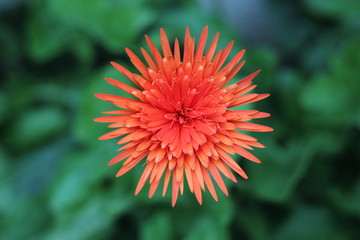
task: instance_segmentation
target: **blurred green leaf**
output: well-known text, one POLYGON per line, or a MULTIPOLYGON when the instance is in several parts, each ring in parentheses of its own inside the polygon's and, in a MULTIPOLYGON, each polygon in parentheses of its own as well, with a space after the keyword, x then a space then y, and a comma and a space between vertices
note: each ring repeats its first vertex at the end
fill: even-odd
POLYGON ((305 87, 301 97, 301 103, 308 111, 307 115, 305 116, 308 120, 321 125, 325 124, 328 125, 343 126, 348 124, 353 116, 352 112, 350 107, 351 103, 349 100, 348 95, 350 89, 341 86, 342 84, 334 82, 332 78, 328 76, 324 75, 316 78, 308 85, 305 87), (336 92, 336 101, 334 101, 334 95, 336 92))
POLYGON ((355 185, 349 187, 349 189, 345 190, 340 188, 336 188, 332 189, 331 190, 329 194, 331 200, 335 205, 336 207, 345 213, 351 215, 358 217, 360 220, 360 204, 359 206, 360 198, 360 181, 357 182, 353 184, 355 185))
POLYGON ((5 239, 39 239, 38 234, 42 233, 43 229, 47 227, 47 222, 50 217, 47 208, 47 204, 44 197, 44 193, 52 180, 57 169, 58 163, 61 159, 64 152, 68 145, 62 140, 46 145, 42 148, 24 156, 20 159, 13 159, 12 166, 2 162, 0 169, 5 168, 6 172, 2 177, 0 174, 0 192, 1 196, 0 201, 0 222, 1 236, 5 239), (19 224, 27 222, 21 228, 19 232, 19 224), (29 222, 29 215, 31 219, 29 222))
MULTIPOLYGON (((4 239, 18 240, 23 239, 33 239, 35 240, 34 236, 42 232, 44 227, 47 227, 47 222, 50 217, 46 211, 44 211, 44 201, 40 198, 20 198, 13 194, 13 190, 10 190, 11 203, 7 205, 6 213, 2 214, 0 224, 1 233, 1 237, 4 239), (22 224, 20 229, 19 224, 22 224), (31 221, 28 221, 30 217, 31 221)), ((5 195, 4 197, 9 197, 5 195)))
POLYGON ((292 194, 298 183, 304 175, 311 160, 314 151, 314 147, 310 141, 303 141, 295 140, 287 142, 285 148, 273 143, 264 143, 267 147, 266 151, 262 150, 257 156, 263 161, 260 165, 248 164, 249 168, 248 172, 249 178, 247 182, 249 186, 247 190, 259 198, 264 200, 278 202, 286 201, 292 194))
POLYGON ((85 32, 100 42, 111 51, 117 52, 124 48, 127 45, 131 45, 138 35, 148 26, 154 21, 155 17, 154 12, 143 4, 144 0, 124 1, 110 1, 96 0, 92 1, 82 0, 63 0, 61 1, 48 1, 49 8, 54 16, 65 24, 73 27, 78 30, 85 32))
MULTIPOLYGON (((240 206, 240 210, 236 214, 235 223, 235 227, 237 231, 242 230, 249 235, 248 239, 256 240, 260 240, 269 239, 271 224, 266 217, 265 213, 261 209, 252 207, 244 206, 240 206)), ((255 206, 258 207, 258 205, 255 206)))
MULTIPOLYGON (((298 123, 303 120, 303 115, 301 114, 301 110, 299 102, 299 96, 302 89, 303 83, 303 79, 301 75, 297 72, 291 69, 286 68, 279 72, 277 78, 277 83, 276 87, 280 95, 278 103, 281 104, 282 112, 285 116, 282 117, 282 121, 285 122, 287 127, 296 128, 302 127, 302 124, 298 123)), ((286 129, 275 129, 281 131, 286 129)))
POLYGON ((355 23, 358 27, 360 23, 358 17, 360 13, 360 2, 356 0, 329 0, 325 1, 321 0, 305 0, 304 2, 306 7, 311 11, 321 16, 330 17, 337 19, 341 19, 351 23, 355 23))
MULTIPOLYGON (((42 6, 42 10, 37 9, 36 6, 39 4, 34 4, 31 17, 30 17, 26 27, 27 33, 27 42, 28 46, 27 50, 30 56, 34 61, 39 62, 44 62, 54 57, 62 52, 66 47, 69 41, 71 36, 70 31, 72 30, 67 27, 61 24, 48 10, 49 9, 42 6)), ((33 4, 37 1, 32 1, 33 4)))
POLYGON ((223 226, 216 223, 215 219, 205 214, 199 216, 195 219, 194 219, 193 223, 189 228, 188 232, 186 234, 185 240, 195 240, 199 239, 218 240, 223 240, 230 239, 227 229, 223 226))
MULTIPOLYGON (((0 216, 4 214, 4 213, 11 201, 11 189, 12 185, 10 185, 10 181, 11 177, 9 177, 11 170, 11 163, 6 153, 4 148, 0 145, 0 197, 1 195, 0 202, 0 216)), ((0 218, 0 227, 1 225, 1 216, 0 218)))
MULTIPOLYGON (((218 187, 217 189, 217 193, 219 200, 217 203, 208 192, 203 194, 205 195, 204 200, 203 207, 205 208, 204 211, 206 211, 212 219, 216 219, 217 225, 223 226, 225 227, 229 225, 231 221, 235 214, 234 209, 234 204, 232 200, 232 196, 226 196, 218 187)), ((228 181, 225 185, 229 186, 228 181)), ((216 185, 216 183, 213 184, 216 185)))
MULTIPOLYGON (((78 205, 88 197, 92 195, 92 191, 95 187, 100 186, 103 179, 111 169, 106 165, 104 161, 108 161, 111 157, 108 149, 112 145, 99 145, 99 147, 94 147, 90 150, 84 152, 82 151, 69 153, 64 159, 62 163, 61 170, 56 178, 56 180, 52 187, 50 202, 50 206, 54 212, 58 212, 59 213, 69 211, 78 205)), ((115 178, 110 181, 116 181, 115 178)))
POLYGON ((50 6, 51 1, 35 1, 28 1, 28 6, 31 11, 26 27, 27 47, 27 51, 32 60, 38 63, 44 63, 66 52, 73 53, 75 57, 77 57, 80 62, 86 65, 92 62, 94 55, 92 40, 82 32, 78 31, 74 26, 70 24, 68 25, 63 22, 61 18, 57 18, 50 6))
POLYGON ((347 234, 339 229, 337 227, 336 223, 327 210, 322 208, 317 208, 305 206, 298 206, 295 210, 285 222, 281 226, 274 239, 277 240, 289 240, 287 239, 298 240, 309 239, 326 240, 330 239, 334 240, 349 239, 347 234))
POLYGON ((6 104, 6 97, 5 92, 4 94, 1 90, 0 92, 0 124, 1 126, 2 122, 7 115, 7 109, 8 111, 6 104))
POLYGON ((14 179, 14 186, 16 190, 18 196, 37 196, 43 193, 46 188, 50 186, 50 184, 53 179, 55 174, 58 170, 59 164, 62 160, 66 152, 70 146, 67 138, 61 138, 43 145, 43 147, 37 150, 33 150, 17 160, 12 169, 12 175, 14 179))
POLYGON ((338 49, 339 45, 345 38, 343 30, 330 28, 331 29, 321 29, 314 40, 309 44, 298 54, 300 61, 302 73, 306 73, 308 72, 312 74, 314 73, 318 73, 323 70, 327 69, 327 66, 331 57, 334 53, 334 50, 338 49))
POLYGON ((111 228, 112 223, 116 217, 120 216, 124 212, 129 211, 132 204, 132 197, 122 195, 117 188, 112 188, 111 191, 102 191, 99 189, 92 189, 92 193, 88 198, 83 200, 79 206, 70 211, 58 212, 55 213, 55 223, 49 234, 47 239, 56 240, 65 238, 70 240, 87 239, 101 239, 111 234, 113 230, 111 228))
POLYGON ((360 63, 360 45, 358 41, 349 45, 338 54, 332 56, 330 63, 330 73, 325 73, 315 76, 309 84, 305 86, 301 95, 300 100, 303 107, 307 112, 306 118, 310 123, 318 125, 334 127, 347 127, 354 123, 359 121, 360 111, 360 95, 358 94, 360 90, 360 81, 358 81, 360 75, 358 71, 354 70, 354 66, 360 63))
POLYGON ((68 123, 65 115, 60 109, 49 107, 45 107, 26 112, 22 118, 18 118, 14 128, 9 137, 12 143, 19 147, 24 148, 28 147, 33 146, 42 142, 50 139, 64 129, 68 123))
POLYGON ((21 43, 19 37, 16 32, 12 27, 7 25, 2 21, 0 23, 0 44, 1 48, 0 55, 0 63, 2 67, 6 70, 15 66, 19 63, 22 53, 20 47, 21 43))
POLYGON ((1 178, 2 177, 6 175, 4 174, 6 174, 9 167, 9 164, 7 155, 3 147, 0 144, 0 180, 1 178))
POLYGON ((141 233, 141 239, 144 240, 163 240, 174 239, 173 233, 170 216, 168 212, 156 212, 153 217, 148 218, 143 224, 143 225, 141 233))

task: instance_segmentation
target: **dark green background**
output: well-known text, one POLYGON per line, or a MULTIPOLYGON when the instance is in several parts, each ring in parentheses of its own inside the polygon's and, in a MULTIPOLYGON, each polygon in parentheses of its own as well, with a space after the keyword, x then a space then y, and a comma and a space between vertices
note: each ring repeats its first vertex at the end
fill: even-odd
POLYGON ((356 0, 307 0, 297 1, 263 0, 189 1, 141 0, 124 1, 108 0, 0 0, 0 7, 0 239, 8 240, 19 239, 79 240, 86 239, 222 239, 327 240, 360 239, 360 133, 360 2, 356 0), (235 39, 233 54, 246 47, 246 64, 236 80, 258 69, 263 70, 256 80, 258 93, 271 93, 271 97, 250 107, 272 113, 272 118, 256 121, 274 127, 275 132, 254 134, 268 148, 253 151, 264 162, 260 165, 238 158, 250 177, 247 181, 238 177, 239 183, 226 182, 230 190, 230 196, 226 197, 217 188, 220 198, 216 203, 206 191, 202 207, 188 190, 179 198, 175 209, 171 207, 170 193, 163 199, 157 191, 153 199, 147 199, 148 186, 135 198, 134 190, 143 168, 141 164, 121 178, 115 178, 119 165, 108 167, 107 163, 116 153, 115 141, 98 141, 97 137, 108 131, 105 125, 91 121, 103 111, 113 109, 112 105, 94 98, 94 93, 123 94, 102 79, 108 77, 126 81, 124 77, 110 66, 109 62, 114 60, 134 71, 124 51, 127 46, 140 54, 139 47, 146 45, 143 36, 146 32, 158 44, 160 27, 164 27, 171 41, 176 36, 183 40, 185 26, 189 26, 196 40, 205 24, 209 26, 209 37, 220 31, 220 48, 235 39))

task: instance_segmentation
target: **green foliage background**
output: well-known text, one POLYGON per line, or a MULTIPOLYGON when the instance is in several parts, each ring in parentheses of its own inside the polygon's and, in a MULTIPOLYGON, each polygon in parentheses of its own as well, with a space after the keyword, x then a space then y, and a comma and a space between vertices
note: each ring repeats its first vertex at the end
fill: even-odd
POLYGON ((0 172, 0 239, 55 239, 143 239, 147 240, 190 239, 263 239, 286 240, 309 239, 322 240, 360 239, 360 70, 360 5, 358 0, 309 0, 293 1, 277 0, 227 1, 205 0, 192 1, 142 0, 1 0, 0 5, 0 172), (134 191, 143 166, 139 166, 119 179, 114 178, 119 166, 107 167, 107 163, 115 154, 115 141, 97 141, 98 137, 107 131, 106 126, 91 121, 103 111, 113 109, 110 105, 94 98, 94 93, 122 93, 104 81, 104 76, 126 81, 123 76, 110 67, 109 62, 114 60, 133 70, 123 48, 129 47, 139 54, 139 46, 145 46, 143 35, 147 32, 156 43, 159 39, 159 27, 165 27, 170 39, 183 38, 185 26, 189 26, 196 40, 205 24, 209 26, 211 36, 220 31, 220 47, 235 39, 235 51, 246 47, 247 64, 236 80, 258 69, 264 70, 257 78, 257 93, 271 92, 271 97, 251 107, 272 113, 272 118, 256 121, 273 127, 275 132, 255 134, 268 148, 253 151, 264 162, 260 165, 238 159, 249 175, 249 180, 234 184, 227 181, 231 194, 227 198, 217 189, 221 199, 216 203, 206 192, 203 206, 199 206, 194 197, 187 189, 175 207, 171 207, 170 193, 163 199, 158 191, 152 199, 148 199, 146 188, 135 198, 134 191))

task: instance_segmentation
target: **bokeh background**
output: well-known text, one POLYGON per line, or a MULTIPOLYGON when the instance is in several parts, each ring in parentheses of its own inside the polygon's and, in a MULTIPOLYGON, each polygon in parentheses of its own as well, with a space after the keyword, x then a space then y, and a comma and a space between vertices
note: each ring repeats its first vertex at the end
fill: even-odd
POLYGON ((315 240, 360 239, 360 1, 356 0, 224 0, 169 1, 163 0, 0 0, 0 240, 27 239, 71 240, 94 239, 143 239, 147 240, 194 239, 315 240), (107 162, 115 155, 116 141, 97 141, 98 137, 108 131, 105 124, 95 123, 91 119, 101 116, 100 112, 114 109, 110 104, 96 99, 93 93, 122 93, 102 79, 108 77, 126 81, 124 77, 110 66, 109 61, 116 61, 133 70, 123 48, 128 47, 139 53, 139 46, 146 46, 143 36, 146 32, 158 44, 159 28, 163 27, 172 41, 176 35, 182 41, 186 25, 190 27, 192 34, 197 40, 204 25, 209 25, 211 39, 216 32, 220 32, 220 48, 235 39, 233 54, 246 47, 246 63, 237 80, 258 69, 263 70, 256 80, 258 93, 271 93, 271 97, 250 107, 272 113, 272 118, 256 121, 273 127, 275 132, 254 134, 267 148, 253 151, 264 163, 257 164, 237 158, 250 177, 235 184, 227 181, 231 194, 228 198, 217 189, 221 199, 216 203, 206 191, 203 205, 199 206, 194 196, 187 190, 178 200, 176 207, 171 207, 170 192, 163 199, 159 190, 151 200, 147 196, 148 186, 135 198, 134 190, 143 169, 141 165, 120 178, 114 178, 119 166, 108 167, 107 162))

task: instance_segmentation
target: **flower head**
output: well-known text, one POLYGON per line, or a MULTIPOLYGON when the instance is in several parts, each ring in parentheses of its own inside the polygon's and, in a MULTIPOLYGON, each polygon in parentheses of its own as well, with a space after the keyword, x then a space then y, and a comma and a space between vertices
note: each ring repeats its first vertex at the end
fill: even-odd
POLYGON ((183 195, 184 181, 188 184, 190 191, 194 193, 199 203, 202 204, 202 190, 208 189, 213 198, 218 200, 212 178, 226 195, 229 195, 221 174, 235 182, 237 181, 231 170, 237 173, 244 178, 248 178, 242 169, 229 154, 238 154, 254 162, 260 162, 257 158, 246 150, 255 147, 264 148, 256 139, 236 130, 255 131, 273 131, 270 127, 247 122, 252 119, 268 117, 270 114, 252 110, 232 110, 233 107, 247 104, 266 98, 270 94, 246 94, 257 86, 251 83, 259 71, 253 73, 234 84, 225 86, 244 65, 244 61, 240 62, 245 50, 240 51, 223 67, 233 45, 231 41, 226 47, 215 54, 219 34, 217 33, 205 53, 204 50, 209 29, 205 26, 195 49, 195 41, 191 36, 188 27, 186 29, 183 54, 180 53, 179 41, 175 39, 173 52, 164 30, 160 28, 162 54, 155 46, 149 37, 145 36, 151 55, 145 49, 141 48, 146 65, 130 50, 126 49, 131 61, 141 74, 133 73, 115 62, 111 63, 115 68, 134 83, 138 87, 132 87, 114 79, 106 78, 109 83, 134 96, 134 99, 107 94, 95 94, 98 98, 112 103, 122 109, 103 113, 112 115, 98 118, 94 121, 111 123, 108 127, 116 129, 98 138, 102 140, 121 137, 117 144, 126 144, 119 148, 123 151, 110 161, 109 165, 125 161, 116 176, 120 176, 129 171, 140 162, 145 162, 145 168, 136 188, 135 195, 139 192, 149 179, 150 185, 149 197, 153 196, 164 175, 163 194, 164 196, 170 181, 172 186, 172 205, 175 205, 179 192, 183 195))

